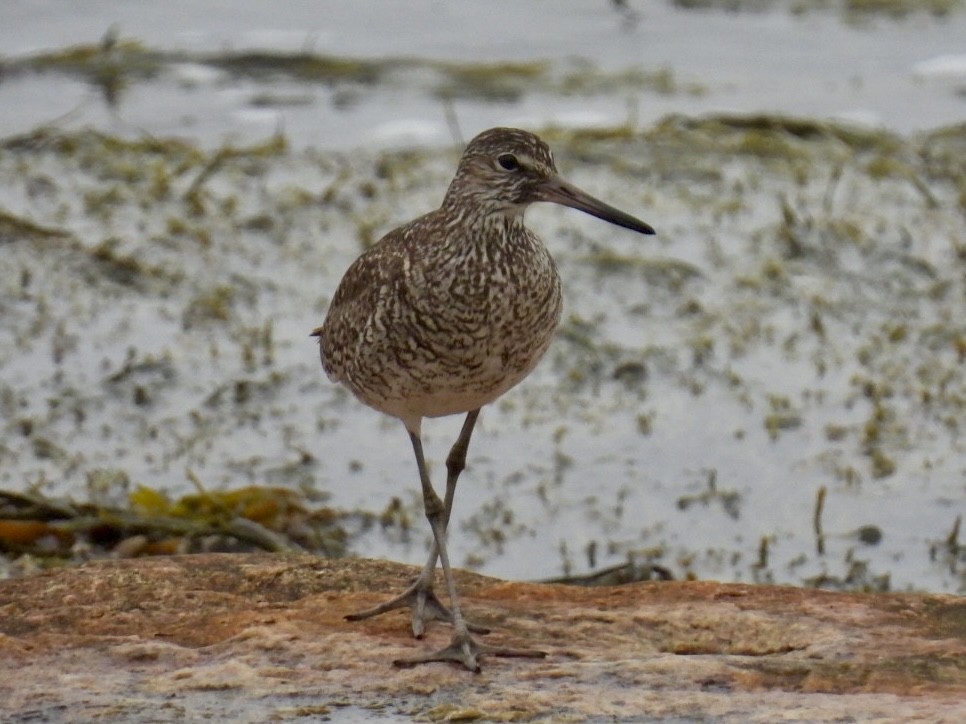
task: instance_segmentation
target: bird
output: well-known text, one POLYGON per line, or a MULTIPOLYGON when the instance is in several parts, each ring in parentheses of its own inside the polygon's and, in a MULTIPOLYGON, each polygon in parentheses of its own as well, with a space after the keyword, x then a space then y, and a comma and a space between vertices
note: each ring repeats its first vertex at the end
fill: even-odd
POLYGON ((465 468, 468 445, 482 408, 521 382, 545 355, 560 322, 562 306, 561 280, 553 258, 539 237, 524 224, 524 213, 533 202, 550 202, 570 207, 643 235, 656 233, 650 225, 591 196, 559 176, 550 147, 534 133, 503 127, 482 131, 466 145, 440 207, 387 233, 352 262, 333 295, 323 323, 310 334, 318 338, 322 366, 331 381, 346 386, 361 403, 403 422, 413 447, 426 516, 434 538, 427 564, 406 591, 380 605, 345 617, 357 621, 397 609, 409 608, 413 635, 420 639, 431 620, 452 624, 452 640, 443 649, 393 661, 398 667, 446 661, 479 673, 481 656, 544 657, 544 652, 490 645, 477 638, 490 631, 466 622, 446 548, 446 534, 459 476, 465 468), (420 436, 423 419, 465 414, 462 428, 446 459, 446 489, 442 500, 432 486, 420 436), (437 562, 441 565, 449 602, 448 608, 433 591, 437 562))

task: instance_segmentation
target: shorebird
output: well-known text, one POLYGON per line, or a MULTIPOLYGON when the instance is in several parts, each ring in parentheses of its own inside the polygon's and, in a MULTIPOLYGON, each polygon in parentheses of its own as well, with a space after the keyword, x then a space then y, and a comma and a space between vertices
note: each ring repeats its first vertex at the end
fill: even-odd
POLYGON ((350 265, 333 297, 323 324, 311 333, 319 338, 322 364, 330 379, 347 387, 362 403, 402 421, 410 437, 417 464, 425 511, 435 540, 427 563, 410 587, 391 600, 346 618, 356 621, 399 608, 410 608, 413 636, 421 638, 427 622, 439 620, 453 624, 451 644, 438 651, 393 662, 405 666, 435 661, 452 661, 478 672, 480 655, 542 657, 543 652, 486 645, 472 635, 489 631, 466 623, 446 549, 446 533, 458 478, 464 467, 469 441, 481 410, 527 377, 547 350, 559 323, 562 303, 560 279, 554 261, 541 240, 524 225, 524 211, 534 202, 551 202, 574 208, 635 232, 653 234, 653 227, 599 200, 560 178, 548 145, 532 133, 512 128, 495 128, 480 133, 467 145, 440 208, 389 232, 350 265), (446 460, 447 476, 445 495, 442 501, 431 484, 420 438, 423 418, 466 414, 462 429, 446 460), (451 607, 442 604, 433 590, 437 558, 441 564, 451 607))

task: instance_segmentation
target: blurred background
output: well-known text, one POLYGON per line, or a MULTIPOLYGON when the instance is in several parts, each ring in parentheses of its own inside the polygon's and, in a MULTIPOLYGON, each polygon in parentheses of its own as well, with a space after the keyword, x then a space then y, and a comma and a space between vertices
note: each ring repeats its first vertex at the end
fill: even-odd
POLYGON ((187 136, 208 144, 257 140, 282 129, 294 145, 339 149, 361 146, 453 143, 448 115, 454 115, 466 137, 491 125, 609 126, 629 120, 645 126, 670 113, 694 114, 708 111, 765 112, 854 120, 907 133, 963 120, 963 6, 958 0, 716 0, 469 2, 375 0, 364 7, 352 2, 145 2, 10 0, 0 10, 0 49, 7 61, 0 93, 2 133, 11 134, 57 120, 68 127, 94 126, 115 132, 187 136), (100 44, 112 51, 96 59, 67 48, 100 44))
MULTIPOLYGON (((560 262, 567 306, 559 340, 532 378, 483 413, 458 496, 452 536, 456 563, 501 577, 605 580, 688 576, 856 589, 966 591, 959 527, 966 505, 966 8, 961 0, 489 1, 83 2, 7 0, 0 8, 0 538, 8 575, 68 559, 227 547, 302 547, 422 563, 428 538, 409 443, 401 425, 359 405, 323 377, 310 331, 321 322, 334 288, 350 261, 384 232, 438 205, 464 142, 484 128, 503 124, 533 129, 551 143, 563 176, 657 227, 657 239, 644 240, 562 209, 535 208, 527 217, 560 262)), ((437 476, 460 419, 427 422, 426 438, 437 476)))

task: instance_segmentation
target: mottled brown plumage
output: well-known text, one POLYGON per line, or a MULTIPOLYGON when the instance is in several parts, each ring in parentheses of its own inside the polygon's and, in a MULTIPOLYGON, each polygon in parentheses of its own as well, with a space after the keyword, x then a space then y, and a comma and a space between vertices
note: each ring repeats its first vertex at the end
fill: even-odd
POLYGON ((441 207, 388 233, 352 264, 337 289, 323 325, 312 333, 319 337, 323 368, 332 380, 347 386, 361 402, 402 421, 409 432, 417 460, 427 513, 436 543, 422 574, 406 592, 389 602, 350 618, 362 618, 400 607, 411 606, 413 633, 420 637, 426 620, 445 619, 454 624, 453 642, 442 651, 396 663, 409 664, 452 659, 478 671, 477 654, 528 656, 543 654, 488 646, 474 640, 462 615, 445 550, 445 533, 457 481, 479 410, 523 380, 547 351, 561 314, 560 279, 554 262, 539 238, 523 225, 524 210, 533 202, 548 201, 570 206, 641 233, 654 233, 648 225, 599 201, 559 179, 548 145, 529 132, 497 127, 479 134, 466 148, 441 207), (429 481, 420 440, 422 418, 467 413, 463 429, 447 460, 448 475, 445 501, 440 501, 429 481), (441 560, 453 610, 448 610, 432 592, 437 555, 441 560))

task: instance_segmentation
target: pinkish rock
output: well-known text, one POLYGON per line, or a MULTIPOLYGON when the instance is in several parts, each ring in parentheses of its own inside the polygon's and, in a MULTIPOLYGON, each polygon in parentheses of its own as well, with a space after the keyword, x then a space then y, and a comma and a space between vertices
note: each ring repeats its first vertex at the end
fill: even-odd
POLYGON ((490 659, 479 676, 443 663, 402 670, 391 666, 392 659, 446 643, 449 627, 434 624, 422 642, 411 639, 405 611, 357 623, 344 622, 343 615, 370 605, 403 587, 416 570, 399 564, 358 559, 328 560, 305 555, 206 554, 93 563, 0 582, 0 719, 50 721, 317 720, 327 715, 336 720, 607 720, 712 719, 716 721, 966 721, 966 600, 947 595, 834 593, 806 589, 698 582, 643 583, 607 588, 505 582, 463 572, 458 575, 471 619, 494 629, 485 640, 547 651, 546 660, 490 659))

